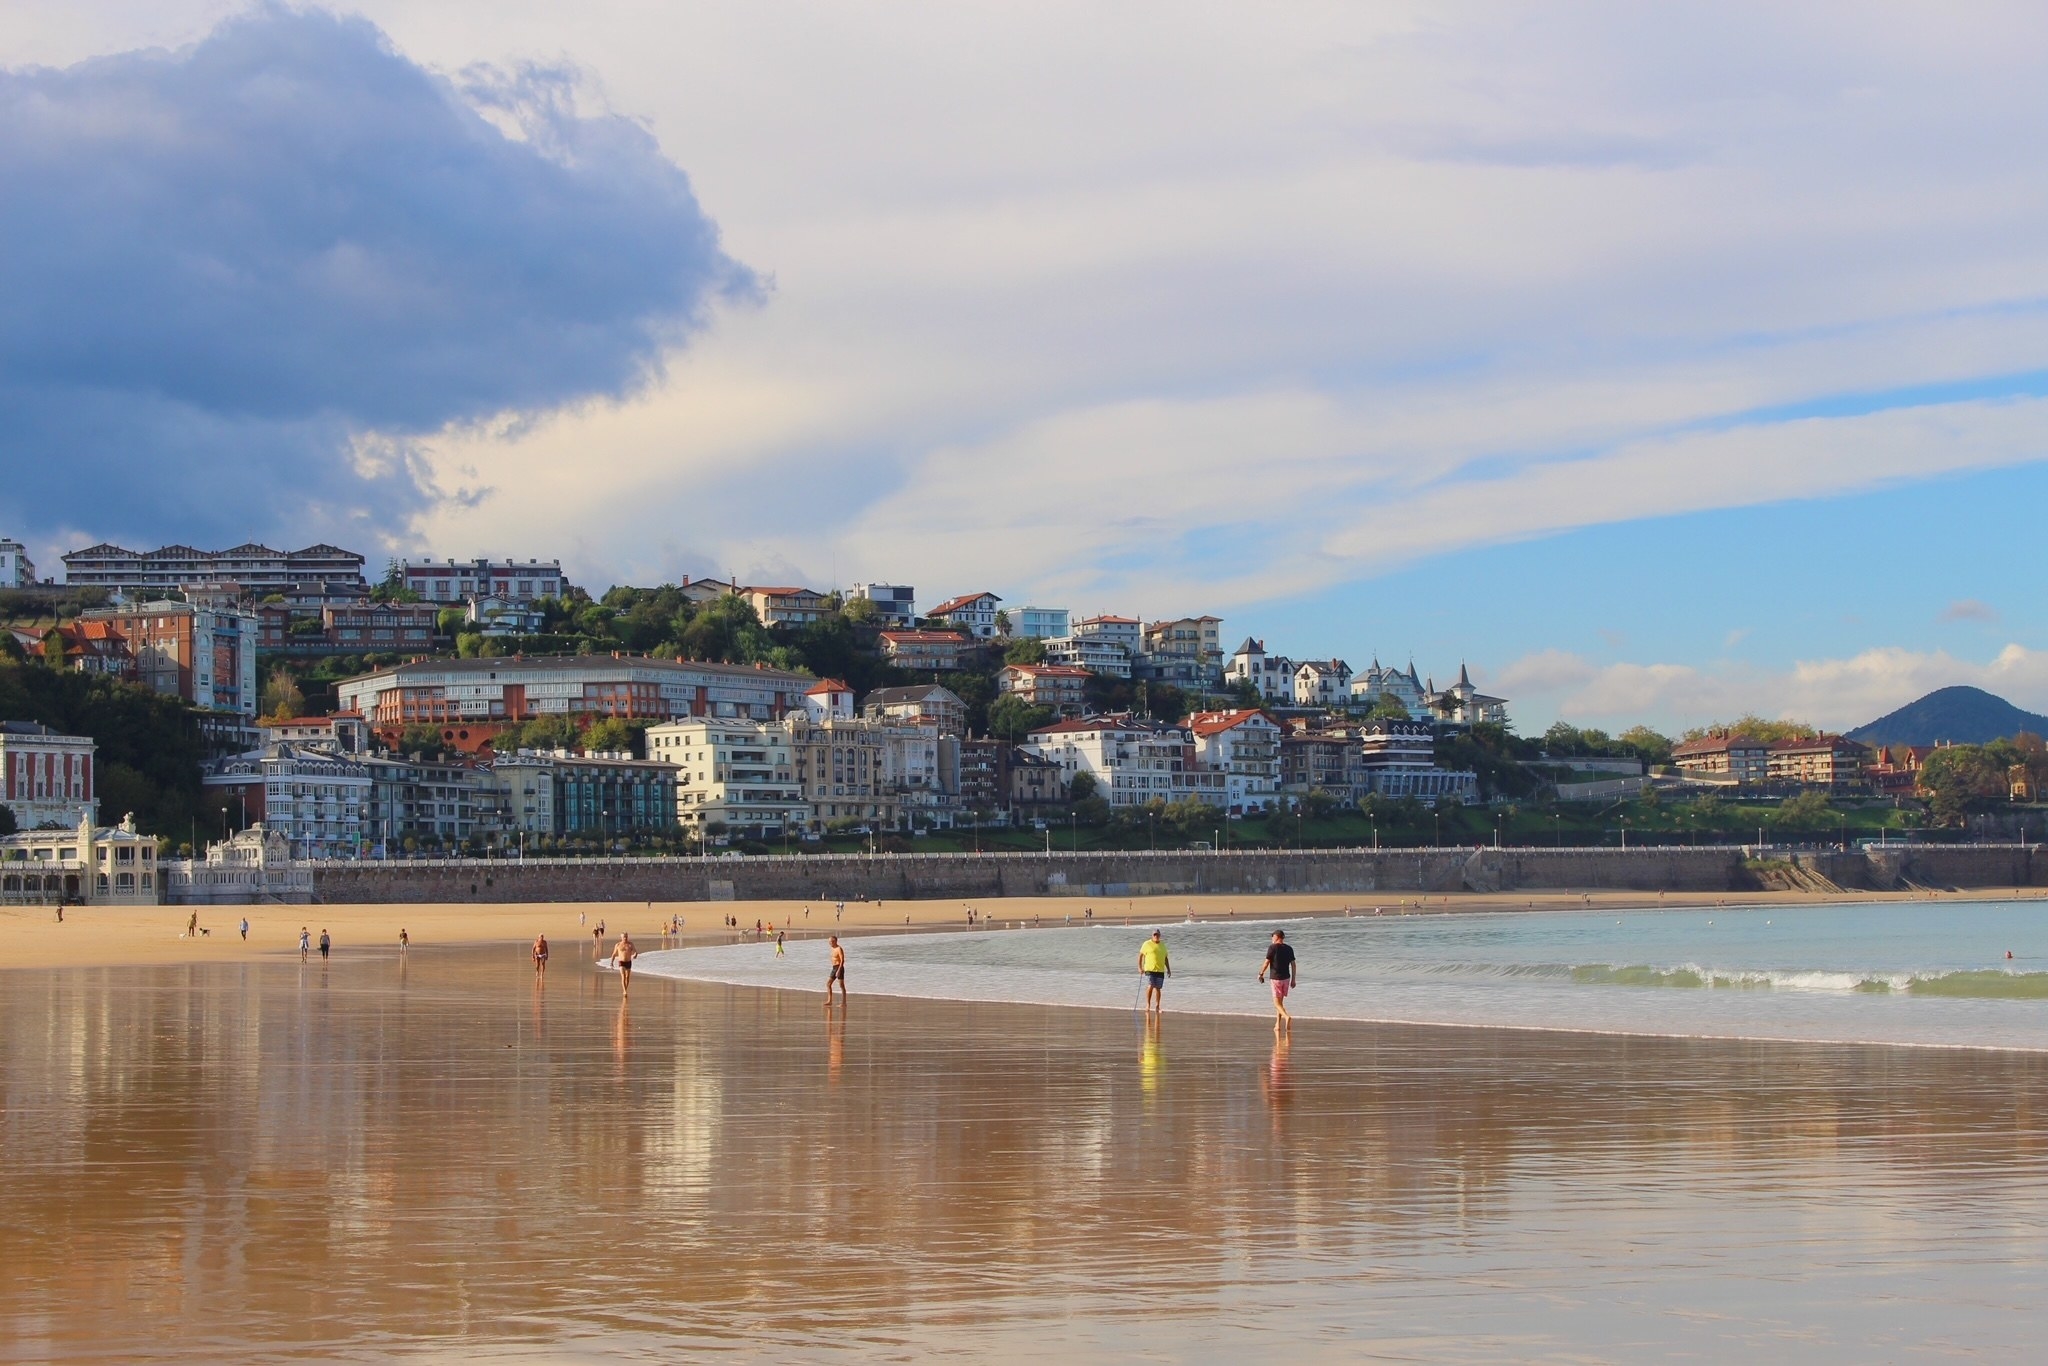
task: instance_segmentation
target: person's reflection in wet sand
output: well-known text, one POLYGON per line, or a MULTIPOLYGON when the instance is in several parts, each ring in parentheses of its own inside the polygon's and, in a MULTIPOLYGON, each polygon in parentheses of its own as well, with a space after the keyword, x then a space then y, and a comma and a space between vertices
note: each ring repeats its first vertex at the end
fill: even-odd
POLYGON ((1140 1060, 1140 1073, 1142 1093, 1149 1099, 1158 1091, 1163 1067, 1163 1056, 1161 1042, 1163 1020, 1160 1015, 1148 1013, 1144 1026, 1144 1032, 1140 1060))
POLYGON ((844 1015, 827 1015, 828 1035, 828 1082, 834 1086, 839 1082, 844 1064, 845 1034, 845 1022, 844 1015))
POLYGON ((1275 1037, 1268 1067, 1262 1077, 1262 1089, 1267 1102, 1277 1113, 1292 1104, 1294 1097, 1294 1085, 1289 1058, 1291 1043, 1291 1036, 1284 1032, 1275 1037))
POLYGON ((628 1059, 630 1037, 629 1024, 629 1001, 622 997, 619 1005, 613 1028, 613 1043, 615 1059, 622 1070, 625 1066, 628 1059))

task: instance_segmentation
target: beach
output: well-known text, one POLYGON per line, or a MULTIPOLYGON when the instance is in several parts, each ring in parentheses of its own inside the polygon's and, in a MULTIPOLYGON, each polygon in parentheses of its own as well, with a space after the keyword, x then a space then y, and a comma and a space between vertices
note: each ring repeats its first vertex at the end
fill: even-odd
POLYGON ((775 1360, 1025 1359, 1620 1361, 1676 1355, 1829 1361, 2023 1355, 2048 1281, 2047 1059, 2034 1055, 1617 1038, 1321 1023, 1278 1042, 1260 1021, 1174 1015, 1149 1026, 1110 1012, 860 998, 832 1013, 806 995, 645 979, 627 1001, 587 959, 557 962, 545 981, 487 947, 432 952, 11 973, 0 996, 7 1135, 0 1162, 14 1211, 0 1226, 0 1355, 9 1359, 597 1361, 706 1353, 775 1360))
MULTIPOLYGON (((1589 891, 1566 893, 1175 896, 1092 900, 1078 896, 995 898, 973 901, 846 902, 841 916, 831 902, 600 902, 461 905, 290 905, 187 907, 71 907, 60 925, 51 907, 0 907, 0 968, 252 962, 297 955, 298 931, 329 932, 338 953, 396 951, 401 928, 416 949, 490 945, 527 946, 541 933, 558 949, 587 944, 601 921, 613 938, 622 930, 651 947, 671 914, 685 920, 681 943, 729 943, 734 937, 721 923, 732 915, 746 928, 771 924, 795 937, 964 927, 970 905, 981 921, 1007 926, 1044 926, 1084 920, 1090 910, 1101 923, 1307 916, 1379 909, 1384 914, 1738 905, 1792 905, 1858 902, 1966 900, 1992 892, 1815 894, 1805 892, 1707 893, 1589 891), (195 908, 205 935, 184 936, 195 908), (237 930, 245 916, 252 927, 245 943, 237 930)), ((1998 889, 1996 895, 2018 899, 2048 898, 2048 889, 1998 889)))

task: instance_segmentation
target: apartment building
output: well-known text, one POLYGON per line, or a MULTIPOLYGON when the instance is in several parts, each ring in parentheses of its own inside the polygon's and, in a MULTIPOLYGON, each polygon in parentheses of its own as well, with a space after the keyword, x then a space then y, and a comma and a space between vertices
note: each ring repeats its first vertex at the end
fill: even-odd
POLYGON ((265 745, 284 742, 328 748, 346 756, 357 757, 370 754, 370 729, 363 717, 350 713, 337 713, 332 715, 294 718, 261 718, 256 724, 265 745))
POLYGON ((981 824, 1006 823, 1009 818, 1067 800, 1066 772, 1060 764, 1001 740, 986 737, 961 742, 957 809, 981 824))
POLYGON ((1221 634, 1222 620, 1212 615, 1148 623, 1143 630, 1142 653, 1157 658, 1190 660, 1205 666, 1222 667, 1221 634))
POLYGON ((1765 742, 1738 734, 1716 733, 1673 745, 1672 756, 1674 765, 1690 776, 1728 779, 1740 784, 1761 784, 1770 780, 1770 746, 1765 742))
POLYGON ((477 771, 475 800, 480 822, 499 838, 510 842, 555 835, 560 829, 555 810, 555 759, 550 755, 523 750, 516 753, 495 755, 486 766, 477 771))
POLYGON ((32 586, 36 583, 35 568, 27 553, 26 548, 20 541, 9 538, 0 537, 0 588, 20 588, 32 586))
POLYGON ((100 587, 129 596, 215 584, 231 584, 246 594, 255 596, 325 585, 366 586, 363 555, 323 543, 286 553, 253 542, 222 551, 204 551, 179 544, 139 553, 106 542, 61 556, 68 584, 100 587))
POLYGON ((313 858, 353 856, 364 846, 365 819, 372 802, 372 782, 366 761, 321 747, 283 741, 256 752, 219 761, 202 779, 207 791, 225 799, 242 827, 258 822, 286 837, 296 857, 313 858))
POLYGON ((663 720, 684 717, 775 719, 802 707, 811 678, 764 667, 676 661, 617 655, 569 657, 427 660, 386 668, 338 684, 339 708, 364 715, 377 730, 392 733, 408 724, 487 725, 546 715, 590 715, 663 720))
POLYGON ((1820 788, 1842 788, 1863 779, 1870 752, 1866 746, 1839 735, 1822 734, 1817 736, 1779 741, 1769 747, 1767 759, 1767 781, 1820 788))
POLYGON ((1027 605, 1010 613, 1011 634, 1017 638, 1049 639, 1067 637, 1070 633, 1069 610, 1065 608, 1051 608, 1027 605))
POLYGON ((893 732, 912 728, 828 713, 824 715, 792 716, 782 723, 788 734, 796 774, 807 811, 801 820, 809 829, 820 830, 857 823, 873 829, 893 829, 900 823, 901 799, 889 780, 890 765, 888 751, 893 732))
POLYGON ((323 605, 316 614, 286 604, 260 603, 253 610, 258 622, 258 647, 267 652, 321 655, 339 652, 427 652, 439 644, 438 613, 442 609, 430 603, 382 603, 364 598, 337 605, 323 605))
POLYGON ((811 813, 804 798, 791 731, 785 727, 736 718, 699 717, 651 727, 645 736, 649 758, 675 766, 673 813, 684 828, 700 832, 717 823, 732 831, 763 838, 806 826, 811 813))
POLYGON ((48 825, 68 830, 97 823, 98 805, 94 771, 95 742, 92 738, 63 734, 36 722, 0 720, 0 804, 12 814, 17 830, 32 831, 48 825))
POLYGON ((1353 705, 1369 710, 1384 698, 1389 698, 1398 703, 1414 718, 1422 718, 1426 711, 1426 688, 1416 672, 1412 659, 1405 672, 1391 667, 1382 668, 1376 656, 1367 670, 1353 677, 1351 687, 1353 705))
POLYGON ((963 700, 947 688, 934 684, 876 689, 866 694, 861 703, 862 715, 868 719, 913 724, 931 723, 943 734, 958 737, 965 735, 967 708, 963 700))
POLYGON ((1079 716, 1085 711, 1087 686, 1093 675, 1084 668, 1052 664, 1018 664, 1006 666, 997 673, 997 684, 1000 692, 1015 695, 1031 705, 1053 707, 1059 716, 1079 716))
POLYGON ((1097 782, 1098 792, 1114 806, 1142 806, 1154 800, 1172 802, 1192 797, 1222 808, 1228 800, 1228 776, 1221 771, 1205 768, 1196 760, 1194 738, 1187 728, 1116 714, 1054 722, 1033 731, 1022 748, 1059 766, 1069 787, 1075 774, 1087 773, 1097 782))
POLYGON ((1319 789, 1350 801, 1365 790, 1361 746, 1357 737, 1345 731, 1305 731, 1283 735, 1280 740, 1280 787, 1285 792, 1301 795, 1319 789))
POLYGON ((1435 728, 1426 722, 1381 719, 1364 723, 1358 730, 1362 787, 1372 794, 1395 799, 1412 797, 1431 805, 1450 797, 1467 803, 1477 799, 1477 776, 1474 772, 1438 768, 1435 756, 1435 728))
POLYGON ((473 596, 495 597, 525 607, 542 598, 563 598, 569 587, 559 560, 478 560, 402 561, 398 570, 405 586, 426 601, 442 606, 454 606, 473 596))
POLYGON ((753 607, 758 619, 763 625, 773 627, 801 627, 836 616, 837 606, 828 595, 803 587, 776 586, 762 587, 751 586, 740 589, 738 594, 753 607))
POLYGON ((1224 775, 1224 807, 1234 815, 1270 810, 1279 800, 1281 727, 1261 709, 1235 709, 1223 711, 1195 713, 1184 722, 1193 739, 1195 760, 1204 768, 1224 775))
POLYGON ((99 629, 120 638, 131 658, 132 677, 156 691, 180 697, 198 709, 236 713, 252 718, 257 714, 259 693, 256 666, 260 627, 256 614, 225 603, 204 605, 188 602, 156 601, 118 608, 96 609, 82 615, 80 628, 99 629))
POLYGON ((1104 642, 1121 648, 1127 659, 1135 657, 1143 651, 1143 629, 1139 619, 1112 615, 1096 615, 1072 623, 1071 637, 1079 639, 1104 642))
POLYGON ((908 629, 916 627, 915 590, 913 586, 870 583, 855 583, 848 597, 869 600, 877 607, 877 620, 882 626, 908 629))
POLYGON ((460 845, 489 828, 482 823, 492 804, 478 800, 484 786, 478 771, 465 763, 440 760, 370 757, 362 760, 371 783, 363 816, 365 837, 382 848, 387 856, 399 856, 409 841, 446 847, 460 845))
POLYGON ((1091 636, 1069 635, 1045 640, 1046 663, 1083 669, 1091 673, 1107 677, 1130 678, 1132 671, 1132 655, 1125 646, 1105 638, 1091 636))
POLYGON ((557 750, 548 756, 552 761, 554 833, 562 836, 620 838, 673 831, 676 827, 681 776, 680 766, 663 758, 635 759, 623 754, 583 754, 557 750))
POLYGON ((915 630, 898 631, 886 630, 878 634, 884 656, 893 666, 914 671, 952 672, 961 669, 964 654, 974 647, 964 635, 951 631, 915 630))

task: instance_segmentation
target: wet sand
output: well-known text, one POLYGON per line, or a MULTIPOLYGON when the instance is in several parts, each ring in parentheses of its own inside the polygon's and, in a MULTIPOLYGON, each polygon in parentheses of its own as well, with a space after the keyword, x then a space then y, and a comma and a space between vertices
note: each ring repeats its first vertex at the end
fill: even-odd
POLYGON ((620 902, 375 906, 70 907, 61 925, 49 907, 0 907, 0 968, 253 962, 297 957, 298 930, 329 931, 340 954, 395 947, 402 927, 415 947, 496 944, 523 948, 544 932, 555 949, 587 945, 601 920, 612 938, 623 930, 647 947, 661 947, 659 928, 673 914, 685 919, 683 943, 732 943, 733 935, 719 927, 725 915, 785 928, 793 936, 965 927, 968 906, 990 921, 1018 925, 1052 925, 1081 920, 1088 909, 1107 923, 1221 918, 1314 915, 1380 907, 1387 914, 1662 906, 1823 904, 1828 902, 1969 900, 1974 896, 2048 898, 2048 889, 1989 889, 1979 892, 1828 895, 1794 892, 1739 894, 1624 892, 1414 895, 1388 894, 1152 897, 1093 900, 1071 896, 950 901, 848 902, 840 919, 832 902, 660 903, 620 902), (184 935, 194 908, 206 935, 184 935), (237 927, 245 915, 251 924, 249 940, 242 942, 237 927))
POLYGON ((1282 1049, 1259 1022, 1168 1016, 1155 1031, 1109 1013, 862 999, 829 1013, 811 996, 640 979, 628 1005, 585 953, 558 958, 545 983, 498 951, 428 947, 403 960, 383 946, 338 958, 57 970, 0 976, 1 1172, 11 1207, 0 1227, 0 1353, 11 1359, 584 1361, 726 1351, 765 1359, 1361 1360, 1913 1359, 1963 1353, 2013 1359, 2029 1352, 2048 1276, 2048 1062, 2036 1056, 1314 1024, 1282 1049))

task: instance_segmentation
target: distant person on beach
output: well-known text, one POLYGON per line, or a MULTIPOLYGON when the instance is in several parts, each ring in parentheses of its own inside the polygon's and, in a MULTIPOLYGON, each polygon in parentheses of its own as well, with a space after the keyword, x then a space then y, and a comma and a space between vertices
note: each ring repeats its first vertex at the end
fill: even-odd
POLYGON ((1270 981, 1276 1011, 1275 1030, 1291 1029, 1291 1016, 1285 1002, 1298 980, 1295 951, 1285 941, 1285 931, 1275 930, 1258 976, 1261 982, 1270 981))
POLYGON ((191 914, 188 924, 188 929, 187 933, 188 937, 197 937, 198 921, 197 911, 195 911, 191 914))
POLYGON ((399 934, 399 946, 403 954, 409 950, 409 935, 405 927, 401 927, 399 934))
POLYGON ((1143 942, 1138 953, 1138 966, 1146 981, 1145 998, 1147 1012, 1161 1011, 1163 984, 1171 974, 1170 959, 1160 931, 1155 930, 1149 939, 1143 942))
POLYGON ((783 933, 778 931, 776 935, 776 945, 775 956, 779 958, 785 956, 785 937, 783 933))
POLYGON ((327 930, 323 927, 319 940, 319 949, 324 961, 330 956, 331 941, 327 930))
POLYGON ((303 926, 299 938, 299 950, 301 954, 302 962, 306 961, 310 948, 310 934, 308 928, 303 926))
POLYGON ((831 1004, 834 984, 837 983, 840 1003, 844 1005, 846 998, 845 971, 845 954, 837 936, 833 935, 829 939, 831 962, 826 991, 828 1008, 831 1004))
POLYGON ((629 933, 622 932, 621 938, 614 951, 614 962, 622 980, 622 995, 629 993, 632 965, 638 951, 631 941, 629 933))
POLYGON ((240 936, 242 940, 247 941, 250 925, 248 919, 244 916, 240 922, 240 936))
POLYGON ((532 957, 537 975, 545 972, 549 955, 549 947, 544 934, 538 934, 532 948, 532 957))

